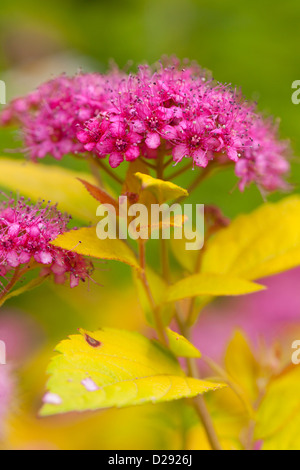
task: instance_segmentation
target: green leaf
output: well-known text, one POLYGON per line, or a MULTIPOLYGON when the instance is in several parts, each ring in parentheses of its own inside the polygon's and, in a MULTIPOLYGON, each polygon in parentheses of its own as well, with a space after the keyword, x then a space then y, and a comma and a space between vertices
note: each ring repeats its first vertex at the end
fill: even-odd
POLYGON ((105 328, 93 333, 81 331, 82 335, 75 335, 58 345, 57 350, 60 354, 53 359, 48 370, 51 377, 48 383, 48 392, 44 400, 45 404, 41 411, 41 416, 46 416, 66 412, 95 410, 103 408, 137 405, 149 402, 156 403, 174 400, 186 397, 192 397, 213 390, 221 389, 223 385, 186 377, 182 371, 176 359, 166 350, 157 343, 149 340, 138 333, 105 328))
POLYGON ((199 350, 189 341, 183 336, 175 332, 168 328, 167 330, 167 334, 169 341, 169 346, 172 352, 178 357, 184 357, 201 358, 201 354, 199 350))
POLYGON ((96 183, 93 177, 88 174, 78 172, 55 166, 51 166, 3 158, 0 158, 0 185, 8 190, 17 191, 22 195, 30 198, 35 201, 42 199, 59 204, 59 208, 62 212, 66 211, 74 217, 85 222, 89 223, 96 220, 96 214, 97 204, 89 195, 78 179, 82 179, 92 183, 96 183))
POLYGON ((265 287, 255 283, 242 279, 231 277, 226 275, 222 275, 206 273, 202 273, 193 275, 186 278, 169 287, 166 292, 164 300, 166 302, 174 302, 188 298, 192 298, 200 296, 235 296, 248 294, 259 291, 264 290, 265 287))
POLYGON ((128 245, 121 240, 113 239, 100 240, 97 236, 95 227, 84 228, 67 232, 59 236, 56 240, 52 242, 53 245, 82 255, 99 259, 114 260, 122 262, 139 270, 141 269, 133 252, 128 245))
POLYGON ((155 178, 143 173, 138 172, 134 175, 140 180, 142 184, 141 189, 144 190, 148 190, 152 192, 156 197, 158 202, 161 204, 167 201, 181 197, 186 197, 189 195, 187 190, 184 189, 171 182, 160 180, 162 179, 155 178))
POLYGON ((203 257, 202 272, 228 274, 250 280, 259 279, 282 272, 300 265, 300 196, 293 196, 284 199, 278 203, 272 204, 265 204, 251 214, 241 216, 231 223, 229 227, 220 231, 215 237, 208 241, 203 257))

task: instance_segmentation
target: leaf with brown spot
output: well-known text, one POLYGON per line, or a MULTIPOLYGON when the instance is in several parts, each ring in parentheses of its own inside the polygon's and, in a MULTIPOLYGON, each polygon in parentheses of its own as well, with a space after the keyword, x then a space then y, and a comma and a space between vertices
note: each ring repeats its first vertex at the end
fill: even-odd
POLYGON ((186 376, 180 367, 178 362, 172 353, 154 341, 150 340, 138 333, 107 328, 93 332, 81 330, 82 335, 75 335, 60 343, 56 349, 59 354, 52 359, 48 372, 51 376, 48 382, 48 392, 44 398, 44 405, 41 411, 41 416, 46 416, 75 411, 86 411, 114 407, 121 407, 137 405, 148 403, 158 403, 192 397, 224 388, 224 383, 215 383, 186 376), (86 341, 87 336, 93 339, 92 343, 101 344, 97 348, 86 341))

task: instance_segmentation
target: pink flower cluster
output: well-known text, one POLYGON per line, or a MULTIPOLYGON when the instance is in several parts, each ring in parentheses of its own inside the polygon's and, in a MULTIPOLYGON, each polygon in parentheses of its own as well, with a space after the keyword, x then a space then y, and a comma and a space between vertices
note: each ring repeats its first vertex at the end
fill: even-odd
POLYGON ((192 158, 196 166, 206 167, 210 161, 223 154, 236 163, 244 149, 251 147, 252 141, 248 133, 254 119, 253 108, 244 104, 240 95, 229 87, 207 80, 205 74, 195 67, 190 67, 184 70, 174 66, 167 67, 153 73, 149 66, 140 67, 138 74, 122 81, 108 111, 101 113, 95 118, 87 122, 77 134, 78 140, 83 143, 87 151, 92 151, 101 158, 110 155, 110 165, 115 168, 125 159, 130 162, 141 155, 147 158, 156 158, 160 155, 171 154, 175 163, 179 163, 185 158, 192 158))
POLYGON ((73 78, 60 77, 41 86, 35 93, 14 102, 2 113, 2 123, 6 123, 15 118, 22 124, 26 148, 33 159, 42 158, 48 153, 59 159, 66 153, 90 152, 102 159, 109 155, 109 164, 115 169, 123 160, 132 161, 141 156, 154 159, 171 154, 176 165, 185 158, 193 159, 194 165, 204 168, 212 161, 224 162, 231 161, 236 165, 236 173, 241 179, 240 188, 254 181, 267 189, 276 189, 286 186, 283 177, 290 168, 286 158, 287 145, 278 139, 276 130, 255 111, 255 106, 246 102, 238 91, 208 78, 206 73, 193 64, 183 69, 175 58, 171 64, 154 70, 148 66, 141 66, 135 75, 124 75, 115 71, 106 75, 79 75, 73 78))
POLYGON ((17 201, 9 199, 5 202, 0 203, 0 275, 5 279, 10 272, 23 267, 33 261, 42 267, 41 276, 49 274, 54 274, 55 282, 61 284, 66 281, 66 275, 70 274, 70 284, 71 288, 76 287, 80 280, 84 281, 90 276, 92 269, 92 265, 84 258, 80 255, 51 245, 50 242, 57 238, 61 234, 67 231, 67 225, 70 218, 60 213, 55 206, 48 205, 44 209, 41 202, 34 206, 22 198, 17 201))
POLYGON ((113 72, 107 77, 97 74, 80 74, 74 77, 61 76, 43 84, 37 90, 22 98, 15 99, 0 115, 0 125, 6 125, 16 123, 21 124, 25 149, 33 160, 42 159, 48 154, 59 160, 67 154, 76 154, 84 151, 83 147, 77 139, 78 125, 82 125, 88 120, 98 115, 99 110, 104 110, 113 91, 111 87, 116 87, 122 78, 118 72, 113 72))
POLYGON ((238 161, 235 170, 236 174, 240 179, 240 188, 243 192, 243 189, 252 182, 256 182, 259 186, 269 191, 288 188, 288 185, 284 179, 284 175, 288 173, 290 169, 290 165, 286 157, 290 151, 288 142, 278 139, 277 134, 277 130, 270 121, 265 121, 258 119, 250 129, 252 141, 252 146, 246 149, 242 157, 238 161))

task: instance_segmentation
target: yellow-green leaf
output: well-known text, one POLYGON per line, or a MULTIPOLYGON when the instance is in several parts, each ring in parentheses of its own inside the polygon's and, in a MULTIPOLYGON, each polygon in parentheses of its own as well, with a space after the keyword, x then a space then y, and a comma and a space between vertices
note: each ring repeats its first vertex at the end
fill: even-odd
POLYGON ((182 188, 171 182, 161 180, 161 179, 154 178, 149 175, 138 172, 137 171, 136 176, 142 183, 141 190, 149 190, 156 196, 157 200, 160 204, 170 200, 188 196, 188 191, 182 188))
POLYGON ((186 298, 192 298, 200 296, 235 296, 248 294, 266 289, 265 287, 260 285, 243 279, 222 275, 207 273, 202 273, 190 276, 176 283, 168 288, 164 300, 166 302, 173 302, 185 299, 186 298))
POLYGON ((96 220, 96 211, 98 204, 87 192, 78 179, 82 179, 95 185, 96 181, 88 174, 82 173, 56 166, 51 166, 3 158, 0 158, 0 183, 1 187, 14 192, 17 191, 22 195, 36 201, 40 199, 59 204, 59 209, 63 212, 65 211, 78 219, 88 223, 96 220))
POLYGON ((122 195, 131 194, 140 195, 142 183, 141 183, 140 179, 137 178, 136 174, 141 173, 147 175, 148 173, 148 168, 142 160, 138 159, 129 163, 129 165, 124 183, 122 190, 122 195))
POLYGON ((182 371, 175 357, 157 343, 149 340, 138 333, 109 329, 105 329, 92 333, 81 330, 81 335, 72 336, 58 345, 57 350, 60 354, 53 359, 48 371, 51 376, 48 385, 48 392, 44 399, 45 403, 41 411, 41 416, 46 416, 66 412, 95 410, 103 408, 137 405, 149 402, 156 403, 194 396, 213 390, 221 389, 223 385, 186 377, 182 371))
POLYGON ((150 213, 152 204, 156 204, 157 202, 155 195, 150 191, 142 189, 142 181, 135 174, 139 173, 147 175, 148 173, 148 168, 144 162, 139 159, 130 162, 122 190, 122 195, 127 196, 128 200, 128 205, 130 206, 137 203, 145 205, 150 213))
POLYGON ((179 334, 168 328, 167 330, 167 334, 169 341, 169 346, 172 352, 178 357, 187 357, 200 358, 201 354, 199 350, 189 341, 183 336, 179 334))
POLYGON ((150 224, 143 225, 139 225, 138 221, 138 228, 140 235, 140 237, 144 240, 150 239, 152 237, 157 233, 159 239, 159 232, 166 229, 177 228, 182 228, 187 220, 186 216, 181 215, 177 214, 179 215, 172 216, 156 223, 152 223, 149 220, 150 224))
POLYGON ((259 391, 257 382, 259 377, 259 366, 252 352, 247 340, 241 332, 237 331, 228 346, 225 357, 226 370, 233 381, 239 385, 250 401, 254 403, 257 400, 259 391))
MULTIPOLYGON (((257 439, 258 442, 262 441, 262 450, 265 451, 273 450, 280 451, 299 451, 300 447, 300 437, 299 433, 300 425, 300 413, 298 408, 296 413, 292 415, 286 424, 280 428, 273 434, 264 438, 264 440, 260 439, 257 439)), ((277 403, 277 409, 278 407, 278 401, 277 403)), ((281 398, 278 399, 281 400, 281 398)))
POLYGON ((129 265, 130 266, 140 270, 140 268, 136 258, 133 252, 127 244, 121 240, 113 239, 100 240, 97 236, 95 227, 84 228, 67 232, 59 236, 52 244, 61 248, 75 252, 82 255, 100 259, 120 261, 129 265))
POLYGON ((250 280, 258 279, 288 270, 300 264, 300 196, 292 196, 273 204, 265 204, 250 214, 241 216, 231 223, 229 227, 221 231, 207 243, 203 258, 202 271, 214 273, 228 274, 250 280))
POLYGON ((285 430, 284 434, 289 434, 289 427, 291 422, 296 418, 299 423, 300 419, 300 405, 299 401, 300 393, 300 366, 290 366, 281 374, 273 379, 268 386, 264 397, 258 411, 257 418, 257 423, 255 431, 255 439, 264 441, 270 438, 276 439, 276 434, 285 430))
POLYGON ((175 239, 173 236, 170 241, 170 246, 173 255, 181 267, 182 267, 189 273, 195 273, 197 264, 198 252, 191 250, 186 250, 186 244, 190 242, 185 238, 183 233, 183 237, 180 239, 175 239))

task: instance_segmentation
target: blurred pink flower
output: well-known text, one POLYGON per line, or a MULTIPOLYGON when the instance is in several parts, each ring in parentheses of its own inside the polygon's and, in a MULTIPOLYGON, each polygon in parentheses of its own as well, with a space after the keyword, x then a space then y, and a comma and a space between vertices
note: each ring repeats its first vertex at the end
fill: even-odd
POLYGON ((282 176, 289 171, 290 167, 289 163, 284 156, 288 153, 289 147, 288 142, 277 139, 277 129, 273 127, 271 123, 265 122, 258 120, 250 130, 252 144, 244 153, 244 158, 238 160, 236 166, 236 175, 241 178, 239 186, 242 192, 245 187, 253 181, 257 182, 260 186, 270 191, 278 189, 286 189, 289 187, 282 176))
POLYGON ((4 431, 5 425, 5 419, 8 412, 13 395, 14 385, 13 380, 11 376, 11 371, 8 365, 0 365, 0 438, 4 431))
POLYGON ((6 348, 6 357, 9 362, 19 363, 27 359, 30 354, 44 341, 44 335, 43 333, 35 321, 28 317, 28 315, 11 309, 4 309, 1 310, 0 321, 0 340, 4 341, 6 348))
POLYGON ((240 298, 222 299, 204 309, 200 316, 194 331, 194 344, 200 349, 203 354, 219 362, 235 329, 242 329, 255 346, 261 336, 270 344, 275 340, 282 338, 290 326, 300 324, 300 298, 299 294, 300 268, 263 280, 262 284, 268 286, 267 290, 240 298))

